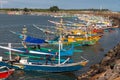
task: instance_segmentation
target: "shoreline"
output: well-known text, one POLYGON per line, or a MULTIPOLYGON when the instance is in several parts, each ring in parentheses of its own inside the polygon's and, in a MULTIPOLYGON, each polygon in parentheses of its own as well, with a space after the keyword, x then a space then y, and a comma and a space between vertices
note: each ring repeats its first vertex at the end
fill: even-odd
POLYGON ((0 11, 0 14, 17 15, 34 15, 38 16, 41 15, 46 16, 59 17, 63 17, 61 16, 66 17, 74 17, 78 16, 82 14, 92 15, 105 17, 111 19, 113 22, 113 27, 120 27, 120 12, 105 11, 62 11, 54 12, 48 11, 34 12, 36 11, 32 12, 33 11, 29 12, 17 11, 0 11))
POLYGON ((92 65, 89 70, 90 71, 88 71, 85 73, 78 76, 77 80, 120 80, 120 41, 113 49, 109 50, 107 54, 105 54, 105 56, 100 63, 92 65))

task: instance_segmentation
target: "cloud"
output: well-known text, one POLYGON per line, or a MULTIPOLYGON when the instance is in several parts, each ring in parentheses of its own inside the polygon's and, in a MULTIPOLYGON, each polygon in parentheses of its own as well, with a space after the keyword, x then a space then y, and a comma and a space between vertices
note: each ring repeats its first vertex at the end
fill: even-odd
POLYGON ((0 0, 0 3, 8 3, 8 1, 6 0, 0 0))

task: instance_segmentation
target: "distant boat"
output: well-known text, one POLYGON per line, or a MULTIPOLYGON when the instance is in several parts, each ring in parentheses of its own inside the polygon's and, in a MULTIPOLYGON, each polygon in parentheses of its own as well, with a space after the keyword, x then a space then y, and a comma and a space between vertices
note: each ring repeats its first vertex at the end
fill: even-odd
POLYGON ((16 69, 9 69, 9 68, 5 66, 1 66, 0 69, 0 79, 5 79, 9 77, 14 71, 16 69))
MULTIPOLYGON (((40 47, 40 45, 46 43, 51 44, 55 45, 53 44, 58 45, 58 41, 59 37, 57 38, 55 39, 57 40, 46 40, 38 38, 33 37, 26 35, 24 35, 20 33, 12 31, 9 32, 13 32, 11 33, 18 35, 20 39, 21 37, 22 40, 26 45, 23 44, 25 48, 26 47, 28 46, 26 46, 27 44, 28 43, 32 44, 32 47, 36 46, 37 48, 37 44, 40 48, 41 49, 36 49, 39 50, 45 51, 52 50, 54 53, 57 52, 59 51, 54 49, 48 48, 46 48, 40 47)), ((78 50, 74 49, 73 52, 83 52, 83 50, 78 50)), ((76 46, 80 46, 82 45, 73 43, 75 47, 76 46)), ((68 42, 62 42, 64 45, 64 43, 68 44, 68 42)), ((28 45, 29 48, 30 45, 28 45)), ((30 47, 29 50, 31 50, 30 47)), ((71 44, 72 44, 72 43, 71 42, 71 44)), ((64 50, 65 50, 65 49, 64 48, 64 50)), ((62 51, 62 50, 61 49, 61 51, 62 51)))
MULTIPOLYGON (((62 17, 59 23, 59 24, 54 21, 50 21, 49 19, 49 23, 50 22, 57 25, 62 25, 62 27, 60 27, 57 29, 61 32, 62 32, 63 35, 61 39, 63 42, 63 44, 72 44, 72 43, 76 44, 80 44, 81 46, 92 45, 96 44, 101 37, 102 36, 91 33, 91 31, 87 29, 89 27, 86 27, 84 24, 85 29, 81 30, 83 29, 79 29, 77 28, 72 30, 72 29, 67 31, 66 27, 63 26, 64 24, 63 25, 63 20, 62 17), (68 32, 67 34, 65 33, 68 32), (63 33, 64 31, 64 35, 63 33)), ((58 36, 58 40, 53 39, 55 40, 49 40, 46 42, 53 44, 58 44, 59 37, 58 36)), ((88 23, 87 23, 87 26, 90 24, 88 23)), ((78 26, 77 24, 76 26, 78 26)))

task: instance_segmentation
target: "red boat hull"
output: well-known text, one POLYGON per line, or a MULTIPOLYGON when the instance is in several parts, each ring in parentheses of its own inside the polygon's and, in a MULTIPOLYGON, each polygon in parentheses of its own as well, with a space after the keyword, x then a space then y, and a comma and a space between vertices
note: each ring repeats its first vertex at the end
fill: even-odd
POLYGON ((14 71, 14 69, 10 69, 5 71, 0 72, 0 79, 4 78, 8 78, 14 71))

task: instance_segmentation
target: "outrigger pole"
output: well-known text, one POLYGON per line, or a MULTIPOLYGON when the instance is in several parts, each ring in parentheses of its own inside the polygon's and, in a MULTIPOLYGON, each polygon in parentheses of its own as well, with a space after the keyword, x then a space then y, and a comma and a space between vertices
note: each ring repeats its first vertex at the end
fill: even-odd
POLYGON ((9 50, 9 56, 10 62, 12 60, 11 51, 10 49, 11 49, 11 44, 12 43, 8 43, 8 47, 10 48, 9 50))

